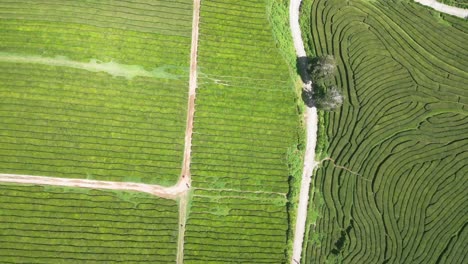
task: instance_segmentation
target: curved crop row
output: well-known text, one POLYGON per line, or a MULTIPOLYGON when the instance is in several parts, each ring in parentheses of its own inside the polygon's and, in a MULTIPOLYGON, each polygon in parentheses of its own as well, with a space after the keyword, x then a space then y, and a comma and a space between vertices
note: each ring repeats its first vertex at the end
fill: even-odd
POLYGON ((437 20, 427 8, 404 1, 331 1, 313 0, 304 7, 310 9, 310 38, 316 54, 333 54, 337 60, 338 70, 335 81, 343 90, 346 100, 341 110, 329 114, 327 133, 329 138, 328 159, 324 160, 314 182, 320 197, 319 216, 315 228, 311 228, 305 254, 305 262, 323 263, 337 261, 345 263, 461 263, 466 256, 461 243, 467 239, 464 229, 468 220, 464 213, 468 207, 468 201, 464 192, 468 176, 467 134, 468 124, 466 104, 467 100, 464 84, 468 83, 467 64, 468 54, 462 44, 468 40, 465 21, 441 15, 437 20))

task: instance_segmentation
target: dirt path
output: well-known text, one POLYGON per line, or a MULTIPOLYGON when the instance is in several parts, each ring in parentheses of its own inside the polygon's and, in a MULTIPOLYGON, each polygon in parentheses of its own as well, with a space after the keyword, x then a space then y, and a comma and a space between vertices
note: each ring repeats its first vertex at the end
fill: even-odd
POLYGON ((184 256, 184 251, 185 235, 187 216, 188 208, 189 196, 188 192, 185 192, 184 194, 180 196, 179 203, 179 223, 177 249, 177 256, 176 263, 179 264, 183 264, 184 256))
MULTIPOLYGON (((189 88, 189 93, 187 121, 185 137, 185 143, 183 164, 180 181, 189 189, 191 185, 191 173, 190 169, 191 157, 191 152, 195 106, 197 82, 197 61, 198 47, 199 25, 200 4, 201 0, 194 0, 193 7, 192 37, 191 44, 190 65, 189 88)), ((183 264, 184 260, 185 227, 186 226, 189 198, 189 194, 188 190, 180 196, 179 203, 179 223, 178 242, 177 257, 176 264, 183 264)))
MULTIPOLYGON (((318 118, 316 106, 306 107, 305 116, 307 138, 306 139, 306 147, 300 193, 297 216, 295 227, 293 249, 293 253, 291 263, 295 264, 300 263, 304 236, 306 228, 307 213, 311 180, 312 174, 318 164, 315 159, 315 151, 317 138, 318 118)), ((297 57, 299 58, 303 58, 307 56, 304 48, 299 22, 299 13, 301 2, 301 0, 290 0, 290 25, 297 57)), ((303 83, 303 87, 306 91, 312 89, 312 82, 303 83)))
POLYGON ((105 181, 81 179, 62 178, 42 176, 25 175, 11 174, 0 174, 0 182, 5 182, 23 184, 50 185, 54 186, 88 188, 97 189, 119 190, 143 192, 160 197, 170 199, 175 199, 188 190, 187 186, 182 181, 175 185, 170 187, 165 187, 157 185, 143 184, 139 183, 123 182, 105 181))
POLYGON ((435 0, 413 0, 416 2, 421 4, 422 5, 430 7, 440 12, 462 18, 468 18, 468 9, 466 9, 450 6, 439 2, 435 0))

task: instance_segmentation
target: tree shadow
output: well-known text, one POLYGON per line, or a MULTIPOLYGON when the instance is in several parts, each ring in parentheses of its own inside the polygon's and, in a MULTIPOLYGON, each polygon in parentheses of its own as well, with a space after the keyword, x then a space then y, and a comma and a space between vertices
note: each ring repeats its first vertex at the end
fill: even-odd
POLYGON ((310 107, 315 107, 316 105, 314 98, 314 93, 313 88, 309 90, 303 88, 302 91, 301 96, 303 101, 307 107, 312 108, 310 107))
POLYGON ((310 67, 310 59, 306 56, 302 56, 304 57, 297 57, 296 60, 296 71, 299 76, 300 76, 303 83, 307 83, 311 81, 312 81, 309 71, 310 67))
POLYGON ((349 237, 349 234, 352 229, 353 229, 354 225, 354 221, 351 219, 349 226, 344 230, 341 231, 340 235, 341 235, 338 239, 334 244, 335 248, 330 252, 331 254, 336 255, 340 254, 345 244, 347 237, 349 237))
POLYGON ((296 62, 296 71, 299 76, 304 84, 310 84, 310 88, 305 86, 303 87, 301 96, 303 101, 308 108, 313 107, 315 106, 314 95, 314 85, 310 74, 311 60, 306 56, 302 56, 304 57, 297 57, 296 62))

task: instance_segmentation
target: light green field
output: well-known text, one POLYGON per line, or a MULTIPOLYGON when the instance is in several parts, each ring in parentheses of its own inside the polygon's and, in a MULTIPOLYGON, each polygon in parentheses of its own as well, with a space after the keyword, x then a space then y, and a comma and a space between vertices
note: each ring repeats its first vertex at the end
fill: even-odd
POLYGON ((56 1, 41 3, 34 1, 0 2, 0 115, 0 172, 76 178, 153 183, 168 185, 174 184, 179 176, 183 153, 186 112, 192 12, 192 1, 184 0, 177 1, 89 1, 85 3, 56 1))
POLYGON ((244 0, 235 2, 203 0, 201 4, 200 35, 198 60, 199 72, 191 166, 192 185, 195 189, 186 230, 184 263, 287 263, 288 238, 290 239, 287 199, 290 172, 287 162, 287 149, 296 149, 299 141, 299 118, 294 88, 290 78, 290 71, 275 42, 267 11, 272 1, 252 1, 244 0))
POLYGON ((466 194, 468 169, 467 138, 468 124, 467 113, 468 53, 464 44, 468 42, 468 21, 436 13, 422 6, 406 1, 334 1, 315 0, 304 2, 304 13, 310 21, 303 24, 313 55, 333 54, 338 61, 338 73, 335 82, 343 89, 346 100, 342 108, 327 115, 326 134, 329 140, 326 159, 317 173, 314 183, 316 190, 312 215, 319 213, 315 229, 310 230, 308 243, 305 247, 303 263, 463 263, 467 256, 466 246, 468 239, 466 230, 468 202, 466 194))
POLYGON ((178 207, 175 201, 156 198, 148 195, 124 192, 109 192, 81 189, 65 189, 53 187, 42 187, 7 185, 0 185, 0 263, 7 263, 170 263, 174 263, 177 247, 178 221, 178 207))

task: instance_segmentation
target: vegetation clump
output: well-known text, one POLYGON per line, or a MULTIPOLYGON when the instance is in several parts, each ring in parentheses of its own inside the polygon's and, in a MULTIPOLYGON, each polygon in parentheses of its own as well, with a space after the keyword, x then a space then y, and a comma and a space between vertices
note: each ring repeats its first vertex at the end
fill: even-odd
POLYGON ((334 78, 336 70, 336 61, 332 55, 326 55, 315 58, 309 66, 309 71, 313 81, 313 98, 316 108, 327 111, 332 111, 341 107, 343 101, 343 97, 342 93, 334 83, 334 78))

